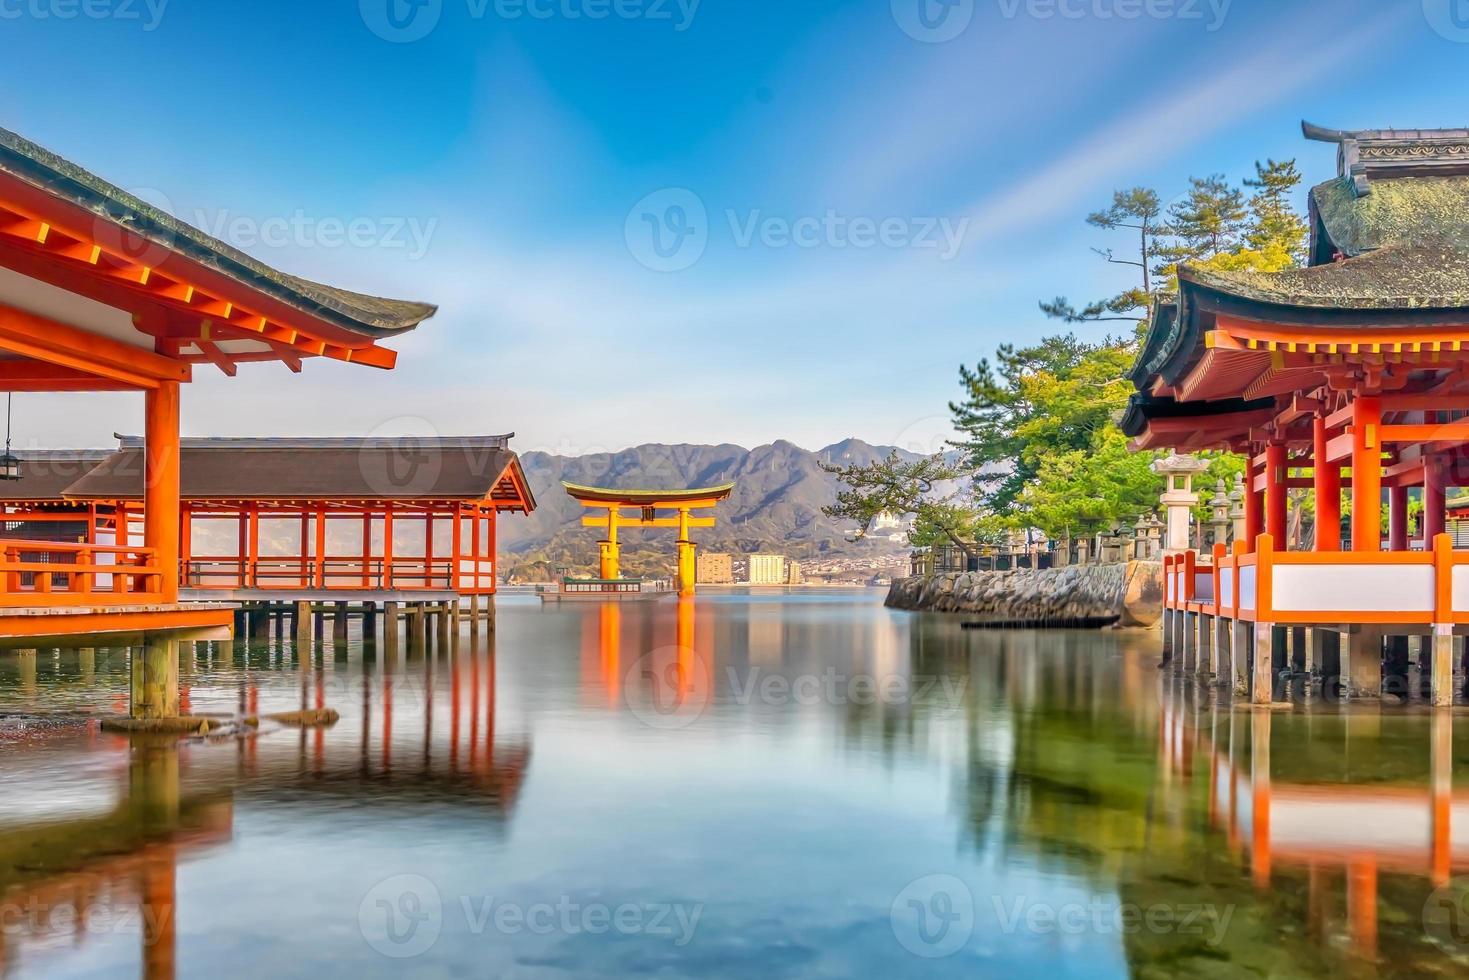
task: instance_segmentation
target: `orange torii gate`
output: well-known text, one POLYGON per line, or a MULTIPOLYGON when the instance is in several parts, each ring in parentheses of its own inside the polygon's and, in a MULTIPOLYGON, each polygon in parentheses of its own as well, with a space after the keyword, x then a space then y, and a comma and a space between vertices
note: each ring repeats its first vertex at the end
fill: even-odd
POLYGON ((691 528, 715 526, 715 517, 693 517, 690 511, 708 509, 729 498, 735 487, 734 482, 715 487, 684 490, 622 490, 591 487, 563 482, 568 494, 585 508, 606 509, 606 516, 583 516, 582 526, 606 528, 608 537, 600 541, 600 578, 608 582, 620 579, 619 529, 624 527, 647 528, 677 528, 679 532, 678 547, 678 587, 680 595, 691 596, 695 591, 695 547, 689 536, 691 528), (637 517, 624 516, 622 510, 635 508, 640 511, 637 517), (658 517, 659 510, 675 510, 676 516, 658 517))

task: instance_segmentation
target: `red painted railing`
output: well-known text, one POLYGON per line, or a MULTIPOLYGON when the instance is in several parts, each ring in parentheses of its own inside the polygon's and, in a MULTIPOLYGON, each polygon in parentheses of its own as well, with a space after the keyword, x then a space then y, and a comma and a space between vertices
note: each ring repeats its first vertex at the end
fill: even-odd
POLYGON ((51 607, 111 605, 145 605, 161 602, 162 576, 154 549, 40 541, 0 540, 0 608, 51 607))
POLYGON ((194 556, 185 563, 183 586, 192 589, 238 590, 243 589, 362 591, 367 590, 435 591, 451 590, 469 593, 494 591, 494 563, 491 559, 394 557, 389 563, 382 558, 342 557, 332 556, 323 558, 271 557, 243 560, 236 556, 194 556))

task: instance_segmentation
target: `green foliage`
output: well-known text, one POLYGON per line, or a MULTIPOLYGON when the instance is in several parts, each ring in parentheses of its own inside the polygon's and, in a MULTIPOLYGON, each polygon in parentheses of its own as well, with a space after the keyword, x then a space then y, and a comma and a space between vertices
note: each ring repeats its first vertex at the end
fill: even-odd
MULTIPOLYGON (((1092 227, 1136 236, 1126 255, 1097 250, 1108 263, 1135 268, 1138 280, 1114 296, 1078 308, 1063 296, 1039 305, 1047 316, 1070 323, 1122 320, 1138 323, 1128 336, 1089 344, 1070 333, 1045 337, 1030 346, 1005 344, 990 358, 960 369, 962 398, 950 403, 962 465, 955 467, 937 457, 914 474, 893 460, 872 468, 832 469, 851 487, 828 514, 857 520, 864 529, 883 510, 914 512, 925 494, 913 494, 917 476, 935 471, 972 476, 976 511, 956 500, 924 501, 914 542, 928 544, 1001 536, 1006 528, 1034 526, 1051 535, 1089 533, 1154 510, 1164 482, 1151 469, 1157 454, 1131 451, 1118 423, 1135 388, 1127 377, 1158 293, 1175 290, 1178 265, 1186 261, 1223 270, 1280 271, 1304 262, 1309 228, 1290 202, 1302 179, 1293 161, 1258 163, 1242 189, 1220 174, 1190 180, 1188 193, 1165 211, 1156 191, 1141 187, 1115 191, 1110 205, 1086 217, 1092 227)), ((1198 516, 1206 521, 1217 480, 1223 479, 1228 493, 1244 463, 1230 454, 1218 453, 1195 485, 1202 498, 1198 516)))
POLYGON ((847 487, 838 493, 837 502, 822 509, 829 518, 853 522, 857 529, 852 540, 862 540, 879 514, 915 514, 917 531, 914 536, 914 544, 952 543, 969 555, 976 554, 973 544, 978 516, 972 507, 965 506, 957 500, 957 494, 944 494, 942 484, 960 482, 967 474, 939 454, 909 462, 902 459, 896 450, 886 458, 872 464, 843 466, 822 463, 823 469, 839 478, 847 487))

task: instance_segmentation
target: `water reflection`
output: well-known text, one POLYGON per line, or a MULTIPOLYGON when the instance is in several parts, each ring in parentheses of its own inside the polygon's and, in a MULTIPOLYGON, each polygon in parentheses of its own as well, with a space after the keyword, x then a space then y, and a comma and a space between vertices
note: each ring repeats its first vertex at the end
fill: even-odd
POLYGON ((238 738, 134 743, 100 733, 96 715, 126 706, 126 651, 50 651, 0 658, 0 907, 133 909, 132 931, 87 930, 63 915, 4 925, 4 962, 8 975, 187 974, 208 968, 220 946, 253 971, 390 976, 400 972, 706 976, 1132 975, 1413 976, 1465 966, 1469 940, 1452 928, 1469 860, 1469 796, 1455 793, 1457 732, 1450 714, 1361 705, 1246 711, 1189 675, 1159 668, 1156 638, 1130 633, 964 632, 953 619, 892 614, 861 595, 794 595, 555 607, 506 603, 496 633, 379 646, 360 638, 299 652, 291 642, 198 645, 181 651, 182 694, 193 711, 231 718, 331 706, 343 716, 330 730, 266 724, 238 738), (605 905, 700 910, 686 946, 654 931, 510 928, 465 912, 490 899, 520 910, 605 905), (440 911, 434 943, 405 965, 365 932, 375 890, 406 874, 429 882, 440 911), (920 909, 969 909, 942 949, 905 930, 905 896, 922 886, 920 909), (937 876, 957 882, 970 904, 929 904, 937 876))

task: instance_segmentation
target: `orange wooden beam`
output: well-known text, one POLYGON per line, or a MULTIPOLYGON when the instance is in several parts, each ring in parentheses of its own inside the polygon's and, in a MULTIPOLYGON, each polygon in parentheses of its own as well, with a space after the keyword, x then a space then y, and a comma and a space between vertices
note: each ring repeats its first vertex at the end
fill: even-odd
POLYGON ((206 359, 213 364, 227 376, 234 377, 237 373, 237 367, 234 360, 209 339, 200 338, 193 341, 206 359))
POLYGON ((0 348, 38 360, 71 368, 142 388, 154 388, 162 381, 186 382, 191 379, 191 367, 179 361, 13 307, 0 305, 0 348))

